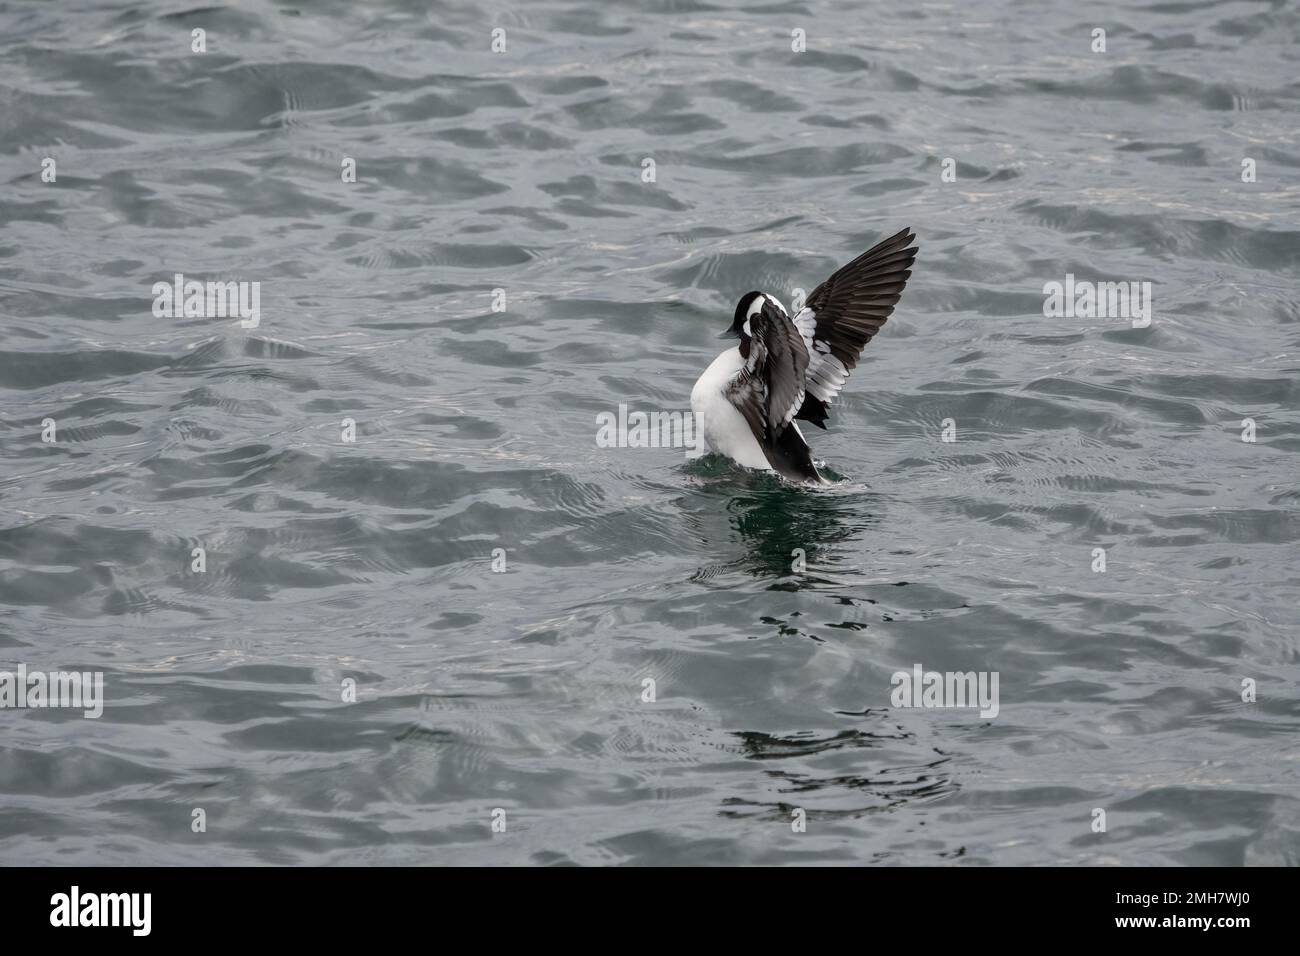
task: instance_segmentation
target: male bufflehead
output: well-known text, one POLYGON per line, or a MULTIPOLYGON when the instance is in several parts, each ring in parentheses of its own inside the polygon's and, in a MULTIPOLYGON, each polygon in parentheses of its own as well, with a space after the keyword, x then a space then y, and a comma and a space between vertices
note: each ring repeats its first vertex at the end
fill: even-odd
POLYGON ((731 327, 720 336, 740 338, 740 345, 721 353, 695 383, 690 403, 708 450, 725 455, 745 467, 775 472, 792 481, 824 483, 795 419, 804 419, 824 429, 830 403, 842 388, 865 346, 890 316, 900 298, 917 252, 910 229, 905 229, 846 264, 814 289, 803 308, 791 319, 783 305, 771 294, 751 290, 739 300, 731 327))

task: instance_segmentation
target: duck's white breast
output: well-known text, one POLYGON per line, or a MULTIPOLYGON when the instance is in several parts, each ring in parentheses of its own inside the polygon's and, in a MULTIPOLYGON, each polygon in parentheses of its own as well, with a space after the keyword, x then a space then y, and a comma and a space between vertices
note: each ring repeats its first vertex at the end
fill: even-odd
POLYGON ((691 396, 691 404, 696 420, 697 428, 702 428, 705 440, 710 450, 725 455, 745 467, 771 471, 771 466, 741 413, 724 396, 723 391, 745 363, 737 346, 720 354, 705 371, 694 386, 691 396))

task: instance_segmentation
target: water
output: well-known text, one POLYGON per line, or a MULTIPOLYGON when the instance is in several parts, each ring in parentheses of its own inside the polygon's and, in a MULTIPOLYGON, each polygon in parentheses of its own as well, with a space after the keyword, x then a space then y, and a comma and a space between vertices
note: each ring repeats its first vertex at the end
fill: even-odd
POLYGON ((1073 3, 501 4, 251 2, 219 8, 170 3, 7 3, 0 13, 0 669, 103 671, 104 716, 49 709, 0 710, 0 863, 1293 864, 1300 860, 1297 746, 1300 364, 1300 15, 1294 2, 1117 4, 1085 11, 1073 3), (840 480, 826 491, 801 490, 672 450, 597 447, 598 413, 682 409, 740 295, 756 287, 788 298, 902 226, 916 229, 922 252, 898 312, 870 347, 813 450, 840 480), (260 283, 260 322, 152 315, 152 286, 176 275, 260 283), (923 668, 998 674, 1000 713, 891 707, 891 674, 923 668), (1114 318, 1044 317, 1044 287, 1066 278, 1153 283, 1150 327, 1114 318), (1107 29, 1107 52, 1091 52, 1093 27, 1107 29))

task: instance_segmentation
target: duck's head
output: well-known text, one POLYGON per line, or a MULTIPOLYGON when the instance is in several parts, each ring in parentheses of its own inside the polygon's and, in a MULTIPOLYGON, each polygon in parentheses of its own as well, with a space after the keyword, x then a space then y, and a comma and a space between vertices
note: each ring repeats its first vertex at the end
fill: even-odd
POLYGON ((764 293, 757 291, 750 291, 741 297, 737 305, 731 326, 721 334, 718 338, 739 338, 743 343, 748 341, 751 336, 748 320, 763 307, 764 299, 764 293))

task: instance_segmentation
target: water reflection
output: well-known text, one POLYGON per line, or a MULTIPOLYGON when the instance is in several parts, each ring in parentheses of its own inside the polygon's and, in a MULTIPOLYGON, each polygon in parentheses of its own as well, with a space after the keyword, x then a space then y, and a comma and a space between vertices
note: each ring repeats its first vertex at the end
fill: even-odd
MULTIPOLYGON (((744 756, 767 763, 762 772, 776 784, 777 792, 792 799, 758 803, 733 796, 723 801, 724 816, 749 816, 757 810, 768 812, 775 808, 786 814, 796 805, 818 815, 850 815, 894 809, 907 804, 933 801, 956 793, 960 785, 945 771, 953 756, 932 750, 930 759, 917 760, 915 735, 883 721, 877 731, 850 729, 826 733, 801 732, 785 735, 751 731, 734 732, 744 756), (816 796, 824 792, 835 799, 834 807, 818 807, 816 796), (846 805, 845 793, 854 795, 846 805)), ((871 711, 880 719, 888 712, 871 711)))
POLYGON ((708 456, 688 466, 701 491, 694 503, 683 502, 686 521, 704 541, 739 540, 746 546, 743 555, 729 563, 757 577, 783 578, 777 587, 796 590, 825 580, 818 575, 835 570, 851 570, 846 557, 849 543, 862 532, 877 525, 877 518, 869 512, 871 496, 859 487, 804 488, 768 474, 742 472, 715 456, 708 456))

